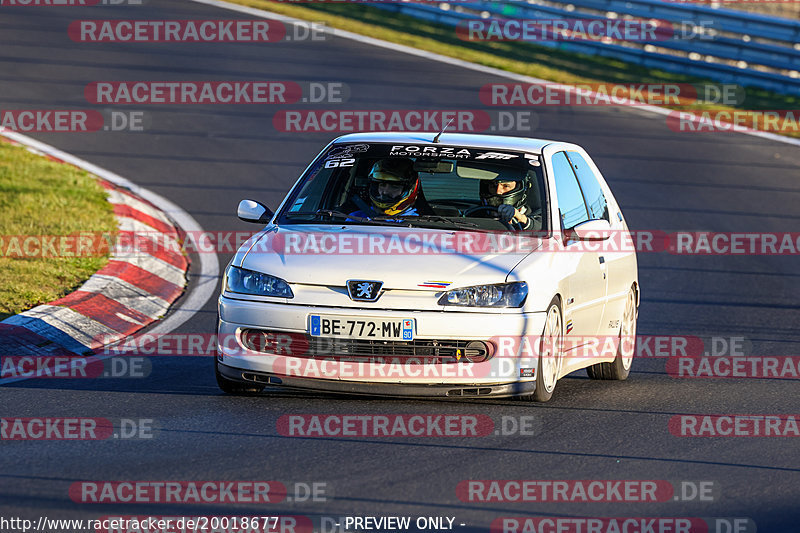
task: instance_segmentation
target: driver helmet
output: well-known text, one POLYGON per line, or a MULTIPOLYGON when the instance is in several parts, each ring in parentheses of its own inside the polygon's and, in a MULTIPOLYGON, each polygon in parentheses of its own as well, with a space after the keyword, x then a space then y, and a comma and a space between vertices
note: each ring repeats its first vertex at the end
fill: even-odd
POLYGON ((493 180, 482 180, 480 183, 480 195, 483 205, 498 207, 503 204, 508 204, 513 206, 521 211, 525 211, 528 189, 528 183, 526 179, 502 178, 498 178, 493 180), (500 188, 501 193, 498 193, 498 185, 500 188))
POLYGON ((418 174, 414 169, 414 164, 411 159, 403 158, 382 159, 374 164, 369 174, 369 194, 371 202, 377 210, 389 215, 398 214, 415 204, 419 191, 419 179, 418 174))

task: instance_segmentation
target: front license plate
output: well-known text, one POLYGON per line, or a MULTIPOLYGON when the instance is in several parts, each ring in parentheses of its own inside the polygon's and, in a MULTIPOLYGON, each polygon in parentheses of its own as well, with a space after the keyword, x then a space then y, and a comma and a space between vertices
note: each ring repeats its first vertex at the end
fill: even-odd
POLYGON ((415 320, 407 318, 401 319, 380 319, 372 317, 334 316, 326 315, 310 315, 309 326, 309 332, 310 336, 381 340, 408 341, 414 340, 415 320))

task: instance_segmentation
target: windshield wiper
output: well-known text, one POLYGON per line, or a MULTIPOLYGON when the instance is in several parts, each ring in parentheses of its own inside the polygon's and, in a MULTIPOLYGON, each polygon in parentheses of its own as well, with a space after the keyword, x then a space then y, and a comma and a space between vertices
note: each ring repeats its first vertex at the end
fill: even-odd
POLYGON ((313 216, 316 218, 326 217, 332 220, 334 218, 344 218, 346 222, 354 222, 372 225, 384 225, 388 224, 406 227, 410 227, 410 224, 406 221, 399 220, 395 217, 390 217, 386 218, 380 217, 365 217, 349 214, 341 211, 328 209, 320 209, 313 212, 301 212, 287 213, 286 217, 291 218, 297 215, 304 216, 313 216))
POLYGON ((385 216, 379 216, 369 217, 357 216, 341 212, 336 210, 321 209, 316 212, 319 215, 324 215, 332 217, 346 217, 347 221, 351 221, 368 224, 377 225, 384 225, 384 223, 388 223, 399 226, 410 227, 410 224, 406 221, 400 220, 395 217, 385 216))
POLYGON ((451 224, 459 227, 472 228, 479 228, 479 225, 468 221, 451 218, 438 215, 411 215, 409 221, 413 223, 415 221, 439 222, 451 224))
POLYGON ((363 217, 351 215, 337 210, 323 209, 319 209, 314 213, 319 217, 323 217, 323 216, 331 218, 337 217, 342 218, 349 219, 353 221, 363 222, 369 220, 363 217))

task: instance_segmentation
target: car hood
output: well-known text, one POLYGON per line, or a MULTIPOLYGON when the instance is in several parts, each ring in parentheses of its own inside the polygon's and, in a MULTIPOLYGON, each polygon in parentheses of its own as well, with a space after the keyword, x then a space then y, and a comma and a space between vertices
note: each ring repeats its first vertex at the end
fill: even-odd
POLYGON ((294 225, 267 228, 262 234, 251 241, 252 245, 246 254, 237 254, 234 264, 243 268, 273 275, 292 283, 343 287, 348 279, 358 279, 382 281, 385 289, 431 290, 479 284, 504 282, 511 271, 523 258, 540 245, 539 240, 527 239, 526 246, 519 246, 512 252, 496 253, 514 235, 479 232, 397 227, 353 225, 294 225))

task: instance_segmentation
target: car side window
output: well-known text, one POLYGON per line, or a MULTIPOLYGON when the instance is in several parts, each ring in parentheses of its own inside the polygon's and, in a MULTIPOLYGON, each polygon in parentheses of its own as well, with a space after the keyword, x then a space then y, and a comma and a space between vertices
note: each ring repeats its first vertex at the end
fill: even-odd
POLYGON ((569 229, 590 219, 583 196, 570 162, 564 152, 558 152, 552 157, 554 177, 558 199, 558 203, 563 229, 569 229))
POLYGON ((578 152, 570 151, 567 155, 577 176, 581 188, 586 201, 591 219, 603 219, 610 221, 607 201, 603 193, 596 175, 592 170, 584 158, 578 152))

